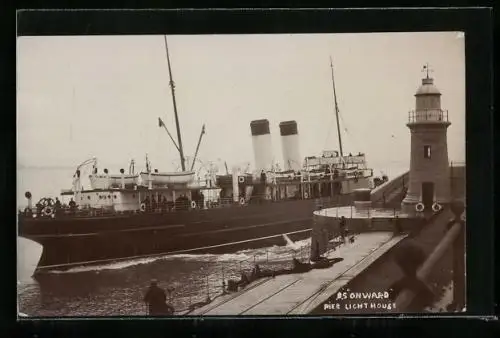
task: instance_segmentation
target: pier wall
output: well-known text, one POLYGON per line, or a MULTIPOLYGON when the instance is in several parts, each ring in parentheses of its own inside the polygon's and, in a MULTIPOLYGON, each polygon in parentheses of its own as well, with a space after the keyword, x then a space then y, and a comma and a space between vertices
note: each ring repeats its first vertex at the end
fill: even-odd
POLYGON ((455 198, 464 198, 466 193, 466 171, 465 164, 461 163, 451 162, 450 165, 450 171, 451 187, 450 191, 452 199, 455 198))
POLYGON ((403 188, 407 188, 409 180, 409 171, 408 171, 384 183, 371 191, 371 198, 372 204, 380 204, 389 203, 397 197, 403 192, 403 188))
MULTIPOLYGON (((401 201, 405 196, 405 192, 408 187, 409 179, 409 171, 408 171, 373 189, 371 193, 371 201, 374 206, 394 207, 399 209, 401 201)), ((464 198, 466 186, 465 180, 466 174, 465 163, 461 162, 450 162, 449 166, 450 184, 451 188, 450 192, 452 198, 464 198)))

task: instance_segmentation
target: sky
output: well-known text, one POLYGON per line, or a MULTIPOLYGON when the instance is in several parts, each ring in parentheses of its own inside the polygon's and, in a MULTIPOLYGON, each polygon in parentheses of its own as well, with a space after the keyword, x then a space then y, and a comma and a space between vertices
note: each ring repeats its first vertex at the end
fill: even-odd
MULTIPOLYGON (((431 75, 442 94, 442 108, 447 109, 452 123, 448 130, 448 148, 450 161, 465 161, 465 63, 464 36, 456 32, 424 33, 231 35, 200 35, 168 36, 168 42, 185 156, 193 157, 202 126, 206 123, 206 133, 203 137, 198 157, 205 164, 212 160, 222 169, 225 160, 229 166, 253 164, 253 151, 249 124, 252 120, 265 118, 270 120, 273 152, 277 161, 283 162, 278 124, 282 121, 297 120, 302 157, 321 154, 323 150, 338 150, 329 57, 333 59, 344 152, 365 153, 369 166, 382 170, 391 166, 409 167, 410 134, 406 124, 409 112, 415 105, 414 95, 424 76, 422 66, 428 62, 434 71, 431 75)), ((175 123, 163 35, 142 36, 55 36, 19 37, 17 41, 17 115, 18 167, 74 167, 91 157, 97 157, 101 167, 117 173, 121 167, 127 169, 131 158, 135 159, 137 169, 143 169, 146 152, 154 168, 164 171, 176 170, 180 164, 178 154, 166 132, 158 126, 158 117, 162 118, 175 139, 175 123)))

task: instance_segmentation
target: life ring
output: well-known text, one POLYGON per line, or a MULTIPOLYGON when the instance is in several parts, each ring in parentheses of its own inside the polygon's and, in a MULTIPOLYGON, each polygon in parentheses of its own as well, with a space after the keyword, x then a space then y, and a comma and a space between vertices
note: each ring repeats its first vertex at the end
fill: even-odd
POLYGON ((198 206, 197 205, 195 201, 191 201, 191 205, 192 209, 194 209, 198 206))
POLYGON ((27 191, 25 194, 25 196, 27 199, 31 199, 32 195, 31 192, 27 191))
POLYGON ((307 192, 304 192, 304 198, 307 199, 309 198, 309 196, 307 192))
POLYGON ((239 201, 241 205, 244 205, 246 203, 245 198, 241 197, 239 201))
POLYGON ((238 178, 238 182, 240 183, 244 183, 245 182, 245 178, 243 176, 239 176, 238 178))
POLYGON ((439 212, 442 208, 442 206, 436 202, 436 204, 435 202, 432 206, 432 210, 435 212, 439 212))
POLYGON ((45 216, 49 217, 53 214, 54 210, 52 207, 48 206, 43 209, 43 212, 45 216))
POLYGON ((145 212, 146 211, 146 207, 145 203, 141 203, 140 207, 140 211, 145 212))
POLYGON ((423 212, 425 208, 424 204, 423 203, 420 203, 416 204, 415 208, 417 212, 423 212))

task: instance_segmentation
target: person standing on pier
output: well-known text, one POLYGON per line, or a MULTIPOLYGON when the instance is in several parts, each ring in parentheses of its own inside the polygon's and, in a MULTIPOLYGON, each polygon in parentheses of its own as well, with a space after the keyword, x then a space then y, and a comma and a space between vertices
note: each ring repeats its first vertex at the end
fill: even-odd
POLYGON ((149 315, 173 315, 173 308, 166 303, 166 295, 165 290, 159 287, 156 279, 153 279, 151 282, 149 289, 148 289, 144 298, 144 302, 148 305, 149 315))
POLYGON ((340 220, 339 226, 341 234, 344 244, 346 243, 346 238, 348 234, 347 226, 346 225, 346 220, 344 216, 342 216, 340 220))

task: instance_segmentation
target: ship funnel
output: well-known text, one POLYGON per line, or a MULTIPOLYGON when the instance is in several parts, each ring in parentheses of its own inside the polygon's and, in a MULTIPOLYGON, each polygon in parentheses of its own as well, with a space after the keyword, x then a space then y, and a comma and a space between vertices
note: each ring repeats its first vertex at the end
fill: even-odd
POLYGON ((284 170, 292 170, 296 171, 300 170, 301 166, 301 160, 299 148, 299 141, 298 130, 296 121, 284 121, 279 124, 281 137, 283 158, 284 170))
POLYGON ((269 122, 266 118, 261 120, 255 120, 250 123, 251 131, 252 135, 252 139, 254 154, 255 167, 258 172, 271 170, 273 162, 273 158, 271 137, 269 125, 269 122))

